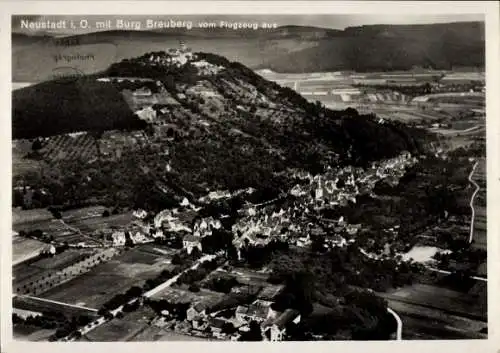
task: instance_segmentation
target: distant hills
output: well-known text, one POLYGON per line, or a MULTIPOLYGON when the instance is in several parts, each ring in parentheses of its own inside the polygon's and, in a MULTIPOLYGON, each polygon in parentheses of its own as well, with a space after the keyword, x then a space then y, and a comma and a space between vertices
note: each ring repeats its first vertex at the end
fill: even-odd
POLYGON ((485 57, 484 24, 479 22, 456 23, 423 25, 377 25, 346 28, 344 31, 319 40, 315 46, 291 53, 285 53, 277 58, 273 58, 260 65, 261 68, 268 68, 278 72, 299 72, 349 70, 354 70, 359 72, 374 71, 409 70, 416 66, 437 69, 451 69, 455 67, 484 67, 485 57))
POLYGON ((80 45, 66 48, 55 45, 54 38, 47 35, 36 36, 14 33, 12 37, 13 51, 13 82, 27 82, 43 80, 51 77, 52 70, 60 64, 53 60, 54 53, 62 50, 76 53, 82 50, 95 53, 94 63, 80 63, 75 61, 70 64, 87 73, 99 72, 115 61, 141 55, 145 52, 163 50, 170 47, 177 47, 181 39, 195 51, 211 52, 242 63, 253 69, 269 68, 277 72, 311 72, 344 70, 371 71, 405 70, 417 66, 439 69, 449 69, 453 67, 483 67, 485 54, 484 22, 465 22, 458 23, 419 25, 374 25, 348 28, 341 30, 299 26, 285 26, 270 30, 250 30, 206 29, 147 31, 106 31, 77 35, 69 38, 80 45), (33 69, 34 57, 44 59, 44 65, 33 69))

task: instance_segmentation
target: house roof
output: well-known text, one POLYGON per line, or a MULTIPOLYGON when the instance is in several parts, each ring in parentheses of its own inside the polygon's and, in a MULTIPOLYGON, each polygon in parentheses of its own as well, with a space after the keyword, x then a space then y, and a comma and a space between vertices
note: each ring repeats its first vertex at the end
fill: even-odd
POLYGON ((193 307, 196 311, 201 312, 204 310, 208 312, 210 312, 214 306, 215 306, 221 301, 220 297, 208 297, 204 299, 195 304, 193 307))
POLYGON ((210 318, 209 321, 209 325, 212 327, 222 329, 226 321, 218 318, 210 318))
POLYGON ((259 299, 272 300, 282 292, 285 286, 283 285, 269 285, 265 287, 264 287, 260 293, 259 292, 258 297, 259 299))
POLYGON ((187 234, 183 239, 183 241, 195 243, 199 243, 200 241, 201 240, 197 237, 191 234, 187 234))
POLYGON ((222 298, 217 302, 212 305, 209 310, 211 312, 216 312, 222 310, 231 308, 236 307, 236 306, 245 302, 244 298, 236 296, 232 295, 234 296, 226 296, 222 298))
POLYGON ((187 210, 183 212, 182 212, 177 215, 177 218, 184 224, 191 225, 198 213, 193 210, 187 210))
POLYGON ((270 302, 262 300, 256 300, 255 302, 250 305, 246 307, 238 307, 236 312, 239 313, 252 317, 265 319, 266 318, 272 302, 270 302))

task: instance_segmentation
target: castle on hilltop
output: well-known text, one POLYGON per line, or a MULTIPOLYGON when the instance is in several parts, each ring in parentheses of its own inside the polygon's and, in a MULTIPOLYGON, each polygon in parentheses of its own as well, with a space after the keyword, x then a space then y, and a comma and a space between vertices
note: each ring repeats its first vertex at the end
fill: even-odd
POLYGON ((184 41, 180 41, 179 43, 179 47, 177 48, 168 48, 167 52, 172 58, 174 62, 183 65, 189 60, 193 59, 193 54, 191 48, 187 47, 184 41))

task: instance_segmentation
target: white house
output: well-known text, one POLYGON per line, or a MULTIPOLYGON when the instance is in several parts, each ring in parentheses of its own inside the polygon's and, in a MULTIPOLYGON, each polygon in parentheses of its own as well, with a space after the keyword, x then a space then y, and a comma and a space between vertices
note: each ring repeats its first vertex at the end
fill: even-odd
POLYGON ((272 302, 258 299, 248 306, 238 306, 235 314, 237 320, 243 323, 248 323, 254 321, 261 323, 270 318, 276 317, 277 313, 271 307, 272 302))
POLYGON ((191 234, 189 234, 184 237, 183 242, 183 247, 188 252, 186 253, 191 254, 194 249, 194 248, 198 248, 201 253, 202 249, 202 246, 199 238, 191 234))
POLYGON ((145 210, 141 209, 140 209, 133 211, 133 216, 140 219, 145 219, 143 218, 147 217, 147 213, 148 214, 145 210))
POLYGON ((190 204, 189 200, 185 197, 184 197, 180 204, 180 206, 186 207, 190 205, 190 204))
POLYGON ((125 245, 126 239, 125 232, 123 231, 113 232, 112 237, 113 245, 116 246, 121 246, 125 245))
POLYGON ((193 234, 197 236, 201 236, 202 237, 211 235, 213 229, 219 229, 223 226, 222 225, 221 221, 212 217, 206 217, 208 218, 198 219, 193 226, 193 234))
POLYGON ((156 111, 150 106, 148 106, 134 112, 140 117, 138 118, 148 121, 154 121, 156 118, 156 111))
POLYGON ((301 318, 300 314, 297 310, 291 309, 287 309, 280 315, 274 320, 270 323, 266 323, 264 326, 264 335, 265 340, 272 341, 280 341, 284 339, 286 332, 286 325, 292 322, 296 324, 300 322, 301 318))

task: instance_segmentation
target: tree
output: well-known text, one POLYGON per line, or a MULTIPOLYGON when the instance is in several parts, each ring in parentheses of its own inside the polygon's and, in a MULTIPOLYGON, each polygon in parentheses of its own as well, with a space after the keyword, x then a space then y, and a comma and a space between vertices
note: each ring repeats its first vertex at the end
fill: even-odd
POLYGON ((49 207, 48 210, 52 213, 53 217, 57 219, 61 219, 62 218, 62 214, 61 214, 60 210, 57 209, 52 207, 49 207))
POLYGON ((143 294, 143 289, 137 286, 134 286, 130 288, 126 293, 129 298, 134 298, 138 297, 143 294))
POLYGON ((177 253, 173 255, 171 262, 174 265, 180 265, 182 264, 182 260, 179 254, 177 254, 177 253))
POLYGON ((195 247, 192 249, 191 256, 193 259, 199 259, 197 258, 201 257, 201 252, 198 247, 195 247))
POLYGON ((104 313, 104 315, 103 315, 106 320, 111 320, 115 317, 114 316, 111 312, 106 310, 104 313))
POLYGON ((263 337, 262 338, 262 333, 260 325, 255 321, 252 320, 249 325, 249 331, 242 334, 239 340, 242 341, 262 341, 263 337))
POLYGON ((41 149, 43 147, 41 141, 39 139, 35 139, 35 140, 32 144, 32 149, 33 151, 37 151, 41 149))
POLYGON ((232 322, 227 322, 223 324, 222 329, 222 333, 226 334, 227 335, 231 335, 237 331, 232 322))
POLYGON ((110 216, 110 212, 108 210, 104 210, 103 214, 102 212, 102 217, 109 217, 110 216))
POLYGON ((325 243, 325 239, 324 236, 320 235, 318 235, 311 238, 311 250, 314 252, 324 252, 325 250, 325 246, 324 248, 325 243))
POLYGON ((116 318, 121 319, 125 316, 124 315, 122 311, 120 311, 116 314, 116 318))
POLYGON ((189 291, 194 292, 198 292, 200 291, 200 287, 196 284, 195 283, 191 285, 190 284, 189 291))

